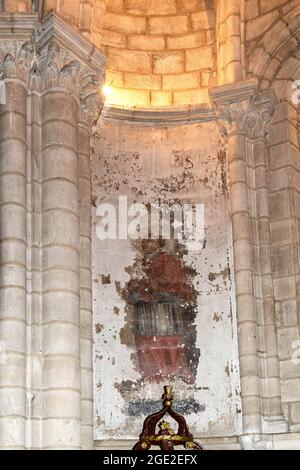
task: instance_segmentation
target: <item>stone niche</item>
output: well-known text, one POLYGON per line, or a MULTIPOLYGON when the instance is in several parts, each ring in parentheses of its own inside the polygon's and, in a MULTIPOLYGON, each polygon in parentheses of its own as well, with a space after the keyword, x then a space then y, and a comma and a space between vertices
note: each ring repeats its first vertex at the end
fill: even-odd
POLYGON ((92 239, 94 338, 95 440, 137 438, 146 415, 159 409, 162 386, 169 382, 175 389, 177 409, 186 415, 194 436, 232 436, 241 433, 241 412, 235 300, 234 291, 231 228, 228 205, 228 193, 226 149, 221 142, 215 122, 199 122, 176 125, 143 125, 104 117, 99 121, 95 136, 92 163, 92 239), (96 211, 100 203, 109 203, 118 209, 119 196, 127 196, 129 205, 135 201, 147 205, 154 202, 204 204, 205 237, 202 249, 190 251, 183 240, 124 239, 99 240, 96 233, 99 220, 96 211))

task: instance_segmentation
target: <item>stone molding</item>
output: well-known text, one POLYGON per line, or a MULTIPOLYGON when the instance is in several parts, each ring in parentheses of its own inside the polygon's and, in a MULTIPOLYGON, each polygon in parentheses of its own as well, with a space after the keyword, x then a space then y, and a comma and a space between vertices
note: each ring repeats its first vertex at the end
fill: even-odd
POLYGON ((194 122, 206 122, 216 120, 216 115, 213 108, 201 105, 197 106, 194 106, 186 106, 182 107, 172 106, 165 108, 156 108, 132 109, 109 106, 104 107, 102 114, 102 118, 109 119, 120 120, 143 125, 149 124, 150 125, 171 125, 186 124, 194 122))

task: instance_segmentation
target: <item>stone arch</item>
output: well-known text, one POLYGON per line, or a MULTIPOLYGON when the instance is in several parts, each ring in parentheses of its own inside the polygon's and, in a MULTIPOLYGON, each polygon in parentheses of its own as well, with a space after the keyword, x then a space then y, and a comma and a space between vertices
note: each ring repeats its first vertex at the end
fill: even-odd
POLYGON ((282 14, 270 27, 264 34, 259 37, 254 46, 249 49, 251 54, 248 63, 248 73, 250 77, 258 78, 260 89, 264 90, 270 87, 284 62, 295 54, 300 46, 300 5, 297 0, 286 5, 282 10, 282 14))

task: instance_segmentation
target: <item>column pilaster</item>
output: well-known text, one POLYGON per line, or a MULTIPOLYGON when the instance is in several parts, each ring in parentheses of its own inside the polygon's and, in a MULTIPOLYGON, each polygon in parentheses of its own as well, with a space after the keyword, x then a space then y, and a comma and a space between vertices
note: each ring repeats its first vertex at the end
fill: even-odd
POLYGON ((253 82, 248 82, 238 91, 230 86, 219 87, 211 91, 212 99, 217 104, 219 122, 222 126, 222 132, 227 137, 230 186, 231 216, 232 223, 236 292, 239 354, 240 363, 241 391, 243 419, 243 434, 260 434, 262 430, 261 417, 262 413, 261 406, 261 390, 260 385, 257 340, 257 324, 254 289, 254 274, 251 221, 251 210, 249 196, 248 171, 246 145, 246 127, 249 119, 250 103, 257 90, 257 85, 253 82))
POLYGON ((27 309, 27 281, 26 277, 27 249, 27 114, 28 80, 32 55, 32 49, 30 43, 25 41, 13 41, 7 40, 2 42, 0 51, 1 79, 5 81, 6 95, 6 104, 0 105, 0 344, 1 350, 0 373, 0 448, 11 449, 24 449, 26 445, 26 339, 27 309))
MULTIPOLYGON (((94 96, 100 96, 103 62, 102 55, 90 49, 89 43, 69 29, 56 18, 50 15, 37 35, 38 63, 43 85, 41 96, 42 108, 42 224, 43 274, 43 343, 44 365, 42 382, 43 390, 43 448, 60 448, 79 449, 85 447, 93 448, 92 405, 92 341, 91 296, 90 223, 90 189, 89 154, 90 138, 88 115, 94 112, 94 96)), ((101 112, 99 99, 95 106, 101 112)))
POLYGON ((82 449, 91 449, 94 447, 93 416, 93 328, 92 305, 92 273, 91 250, 91 171, 90 152, 92 128, 94 123, 101 114, 102 106, 99 90, 95 90, 91 89, 87 94, 81 97, 79 117, 78 136, 79 178, 79 209, 80 231, 80 332, 81 354, 81 414, 82 420, 81 427, 82 449))
POLYGON ((250 80, 234 86, 223 86, 212 90, 211 95, 217 107, 217 114, 222 133, 226 136, 228 148, 228 161, 230 181, 230 191, 236 290, 239 345, 244 435, 252 435, 271 432, 286 432, 286 425, 282 416, 279 366, 274 289, 273 284, 269 204, 268 195, 267 148, 266 140, 268 125, 275 111, 273 96, 266 94, 258 94, 257 82, 250 80))

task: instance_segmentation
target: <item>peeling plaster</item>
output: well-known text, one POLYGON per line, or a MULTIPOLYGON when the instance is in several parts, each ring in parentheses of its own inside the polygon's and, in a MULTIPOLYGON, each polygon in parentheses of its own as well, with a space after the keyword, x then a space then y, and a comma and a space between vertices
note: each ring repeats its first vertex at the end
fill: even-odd
POLYGON ((178 410, 187 415, 190 428, 195 435, 225 436, 238 434, 241 430, 240 395, 234 286, 231 274, 233 264, 232 255, 231 228, 228 206, 228 187, 226 150, 219 141, 215 123, 193 124, 173 128, 145 127, 101 119, 95 134, 92 165, 93 187, 92 205, 93 223, 93 305, 95 324, 103 325, 101 332, 95 335, 95 413, 95 433, 96 439, 137 438, 145 415, 159 408, 162 387, 168 381, 174 388, 178 410), (128 197, 129 202, 141 202, 145 204, 163 202, 203 203, 205 207, 205 245, 200 252, 189 252, 184 245, 172 242, 116 240, 100 242, 95 235, 96 218, 95 209, 100 202, 116 202, 119 195, 128 197), (143 374, 136 339, 135 310, 137 303, 178 305, 188 309, 190 317, 187 323, 186 340, 189 346, 185 346, 191 372, 186 375, 175 374, 153 379, 143 374), (227 366, 231 380, 225 372, 227 366))

